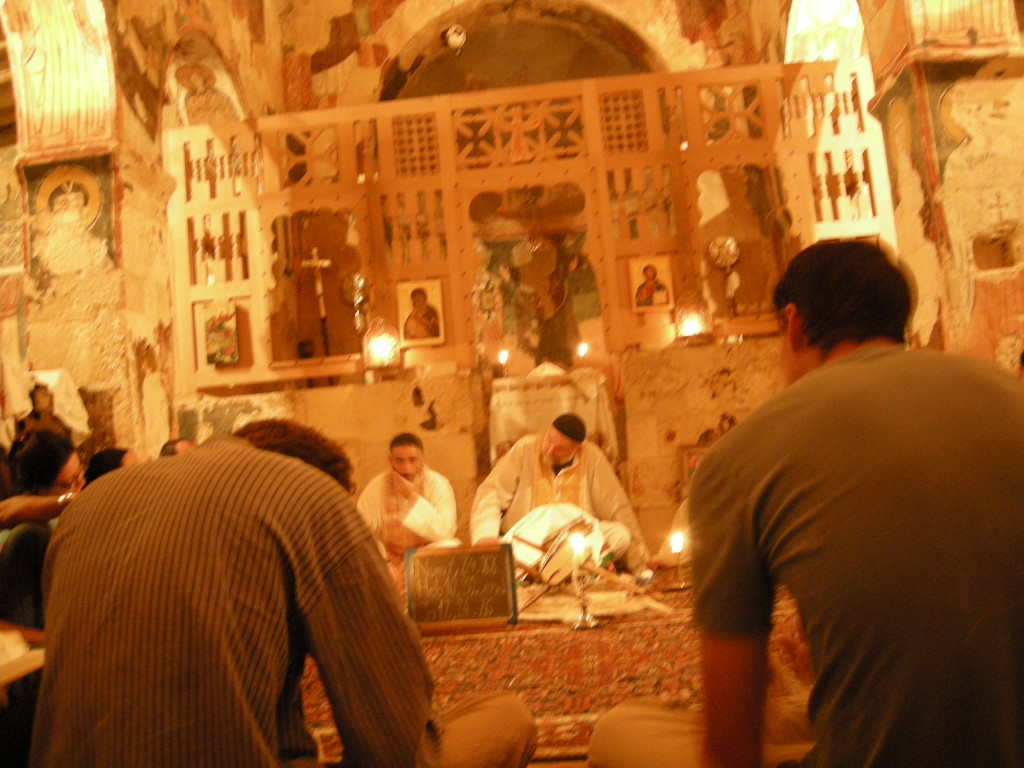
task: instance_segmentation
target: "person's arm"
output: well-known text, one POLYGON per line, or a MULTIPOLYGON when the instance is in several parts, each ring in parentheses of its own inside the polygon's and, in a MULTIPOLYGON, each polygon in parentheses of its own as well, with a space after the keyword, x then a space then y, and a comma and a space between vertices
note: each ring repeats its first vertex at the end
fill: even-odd
POLYGON ((415 533, 431 541, 454 538, 457 526, 455 496, 451 484, 442 475, 428 473, 424 476, 426 496, 418 494, 411 483, 396 475, 411 491, 414 502, 403 523, 408 528, 415 533))
POLYGON ((521 441, 515 444, 497 463, 489 475, 478 487, 474 500, 470 523, 471 542, 475 544, 487 539, 496 539, 500 536, 501 515, 511 502, 519 483, 523 450, 521 441))
POLYGON ((764 711, 767 682, 767 636, 736 637, 704 632, 701 638, 703 693, 706 727, 704 747, 705 765, 715 768, 758 768, 761 764, 763 745, 764 711))
POLYGON ((0 631, 15 631, 21 634, 24 641, 30 645, 37 646, 45 644, 45 634, 44 630, 36 629, 0 620, 0 631))
POLYGON ((652 558, 634 510, 626 492, 610 464, 600 449, 595 446, 584 446, 589 453, 586 460, 592 464, 589 476, 590 486, 589 493, 594 515, 599 519, 613 521, 624 525, 630 532, 631 542, 625 556, 627 567, 633 571, 646 567, 652 558))
POLYGON ((431 709, 432 683, 415 627, 404 614, 385 565, 368 541, 353 548, 345 559, 324 576, 322 596, 307 617, 310 652, 316 661, 345 753, 345 765, 436 766, 439 747, 439 729, 431 709))
POLYGON ((76 493, 68 493, 60 496, 45 496, 22 494, 9 497, 0 501, 0 529, 13 527, 24 522, 45 522, 57 517, 68 503, 75 497, 76 493))

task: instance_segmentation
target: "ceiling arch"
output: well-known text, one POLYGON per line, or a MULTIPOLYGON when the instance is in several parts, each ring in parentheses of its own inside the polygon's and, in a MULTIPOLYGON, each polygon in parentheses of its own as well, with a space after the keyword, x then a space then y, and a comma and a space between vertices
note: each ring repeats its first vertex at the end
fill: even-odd
POLYGON ((665 70, 664 63, 637 33, 620 20, 584 3, 561 0, 475 0, 428 21, 383 71, 379 100, 427 96, 558 81, 665 70), (458 24, 465 30, 465 43, 458 49, 445 44, 445 31, 458 24))

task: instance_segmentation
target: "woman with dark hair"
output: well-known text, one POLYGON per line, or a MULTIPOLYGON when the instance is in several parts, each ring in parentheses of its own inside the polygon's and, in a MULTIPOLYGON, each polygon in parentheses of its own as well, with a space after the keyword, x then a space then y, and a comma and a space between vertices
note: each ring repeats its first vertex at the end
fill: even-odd
POLYGON ((13 458, 15 487, 23 494, 50 498, 40 501, 39 512, 26 522, 15 525, 0 552, 0 620, 35 629, 43 628, 43 604, 41 584, 42 565, 52 529, 46 522, 57 516, 63 508, 81 489, 84 483, 82 463, 72 444, 62 435, 39 429, 29 434, 19 446, 13 458))
POLYGON ((29 434, 14 456, 14 479, 18 492, 44 496, 59 496, 69 493, 77 493, 84 485, 83 465, 74 447, 68 439, 56 433, 39 429, 29 434))

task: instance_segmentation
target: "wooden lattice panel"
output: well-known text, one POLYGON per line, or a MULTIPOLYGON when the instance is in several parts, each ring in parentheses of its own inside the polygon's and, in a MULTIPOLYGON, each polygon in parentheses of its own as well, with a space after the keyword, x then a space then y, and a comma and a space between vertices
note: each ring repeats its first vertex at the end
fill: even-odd
POLYGON ((175 169, 183 184, 185 199, 193 203, 211 202, 239 197, 246 193, 257 193, 262 191, 263 159, 254 135, 248 128, 241 128, 237 131, 210 136, 200 141, 185 141, 180 148, 180 166, 175 169))
POLYGON ((658 104, 661 111, 663 143, 662 149, 683 151, 688 148, 689 142, 684 110, 683 88, 679 85, 657 88, 658 104))
MULTIPOLYGON (((553 326, 545 303, 573 307, 565 339, 586 333, 591 346, 614 354, 631 345, 664 343, 672 335, 667 307, 637 311, 633 298, 636 267, 654 257, 675 298, 697 285, 727 317, 720 333, 747 332, 733 322, 761 315, 766 286, 797 248, 819 239, 857 235, 891 238, 892 217, 880 127, 865 109, 872 81, 865 62, 733 68, 598 79, 269 116, 250 124, 193 127, 165 133, 167 165, 179 182, 168 208, 173 226, 176 304, 181 391, 284 379, 323 378, 358 370, 350 335, 318 342, 317 276, 329 295, 355 270, 372 286, 372 311, 399 323, 396 293, 419 281, 440 281, 446 321, 443 343, 406 350, 409 364, 450 361, 469 368, 489 343, 534 348, 523 340, 480 336, 483 286, 499 284, 500 305, 516 297, 515 313, 539 313, 527 325, 530 335, 553 326), (202 330, 223 306, 234 313, 241 352, 237 362, 208 362, 202 330), (707 260, 710 241, 727 235, 742 241, 740 293, 731 289, 727 273, 707 260), (529 272, 535 285, 523 292, 510 282, 529 272), (551 266, 527 264, 532 254, 544 254, 551 266), (317 271, 318 259, 333 263, 317 271)), ((351 303, 336 296, 327 314, 352 313, 351 303)))
POLYGON ((613 238, 620 250, 634 251, 639 243, 673 239, 677 232, 674 196, 673 166, 667 163, 610 168, 607 173, 607 189, 613 238))
POLYGON ((441 270, 448 257, 448 247, 445 220, 445 197, 440 188, 407 188, 403 190, 379 194, 378 201, 383 231, 385 265, 397 276, 409 276, 416 273, 415 267, 435 264, 434 270, 441 270))
POLYGON ((459 169, 496 167, 573 158, 585 154, 584 129, 581 111, 581 99, 577 97, 563 97, 452 111, 452 118, 457 144, 456 149, 459 169))
POLYGON ((644 107, 643 91, 637 90, 627 90, 601 94, 600 99, 600 109, 603 144, 605 151, 611 154, 633 152, 644 152, 649 148, 647 118, 644 107))
POLYGON ((280 137, 280 147, 279 164, 283 185, 288 186, 310 186, 316 184, 326 184, 337 183, 339 179, 339 152, 337 138, 337 128, 333 126, 324 126, 314 129, 300 130, 282 133, 280 137))
POLYGON ((699 91, 704 140, 707 145, 741 142, 765 137, 765 123, 761 107, 760 84, 756 82, 734 84, 718 84, 701 87, 699 91))
POLYGON ((784 79, 777 82, 780 88, 780 115, 782 137, 787 140, 818 139, 822 137, 855 136, 863 135, 865 127, 865 115, 856 72, 850 72, 846 83, 838 82, 832 73, 824 74, 813 83, 810 75, 802 75, 791 81, 784 79))
POLYGON ((415 114, 393 118, 392 123, 395 173, 402 177, 431 175, 437 173, 440 167, 437 117, 433 114, 415 114))

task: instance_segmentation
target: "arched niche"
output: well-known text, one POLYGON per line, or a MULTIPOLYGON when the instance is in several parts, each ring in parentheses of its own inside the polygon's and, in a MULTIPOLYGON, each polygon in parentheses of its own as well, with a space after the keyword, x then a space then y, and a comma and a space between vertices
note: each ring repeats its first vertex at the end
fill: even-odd
POLYGON ((249 115, 240 97, 234 80, 213 40, 201 32, 193 31, 183 36, 171 53, 164 80, 165 106, 163 110, 162 122, 164 130, 192 125, 237 122, 249 115))
POLYGON ((558 0, 509 0, 498 2, 468 2, 427 22, 383 70, 380 88, 380 101, 616 75, 626 75, 666 70, 663 60, 630 26, 585 3, 558 0), (464 30, 464 44, 452 44, 448 31, 457 26, 464 30))

